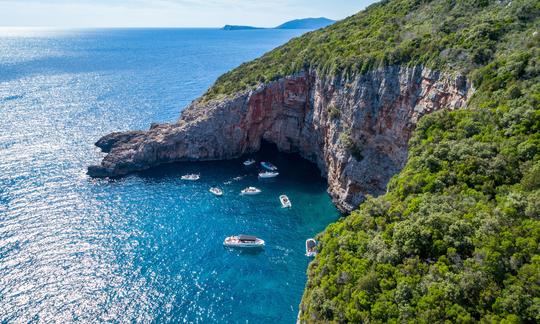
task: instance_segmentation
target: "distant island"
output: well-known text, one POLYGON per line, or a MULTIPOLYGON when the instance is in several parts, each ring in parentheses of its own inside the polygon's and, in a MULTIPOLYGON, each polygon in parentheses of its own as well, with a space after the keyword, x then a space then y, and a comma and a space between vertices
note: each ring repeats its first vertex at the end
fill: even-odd
POLYGON ((335 21, 327 18, 321 17, 319 18, 309 18, 292 20, 282 24, 276 27, 270 28, 256 27, 252 26, 232 25, 227 25, 222 28, 224 30, 246 30, 269 29, 313 29, 311 30, 322 28, 331 25, 337 21, 335 21))
POLYGON ((249 26, 235 25, 226 25, 221 29, 226 30, 252 30, 265 29, 267 28, 249 26))
POLYGON ((323 28, 330 25, 334 24, 336 21, 327 18, 321 17, 319 18, 310 18, 300 19, 289 21, 283 24, 276 27, 275 29, 316 29, 323 28))

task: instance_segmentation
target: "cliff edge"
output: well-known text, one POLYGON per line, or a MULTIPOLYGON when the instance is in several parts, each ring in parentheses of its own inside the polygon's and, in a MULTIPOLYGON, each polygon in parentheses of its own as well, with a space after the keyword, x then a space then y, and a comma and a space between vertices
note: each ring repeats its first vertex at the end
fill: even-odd
POLYGON ((238 93, 226 99, 206 102, 196 101, 182 113, 180 120, 176 124, 153 125, 150 130, 109 134, 96 143, 107 155, 99 166, 90 166, 87 173, 94 177, 116 177, 169 162, 232 159, 259 150, 262 140, 275 144, 283 152, 294 152, 317 164, 329 184, 329 192, 340 209, 345 212, 351 211, 363 201, 366 194, 378 195, 384 192, 389 179, 403 167, 407 157, 407 143, 419 118, 425 114, 441 109, 454 109, 463 107, 471 93, 471 87, 465 77, 447 75, 418 66, 414 67, 395 66, 380 69, 348 79, 319 77, 316 72, 299 73, 261 86, 257 89, 238 93))

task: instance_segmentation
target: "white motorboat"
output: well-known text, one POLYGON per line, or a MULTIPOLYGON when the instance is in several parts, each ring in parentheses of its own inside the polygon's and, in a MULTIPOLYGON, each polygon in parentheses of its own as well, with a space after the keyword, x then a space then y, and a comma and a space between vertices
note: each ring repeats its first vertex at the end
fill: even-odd
POLYGON ((285 195, 280 195, 279 197, 281 204, 283 208, 291 208, 292 206, 292 204, 289 198, 285 195))
POLYGON ((191 181, 196 181, 200 179, 200 175, 198 174, 187 174, 189 175, 185 175, 181 177, 182 180, 191 181))
POLYGON ((257 162, 253 159, 249 159, 243 162, 244 166, 250 166, 256 163, 257 162))
POLYGON ((242 195, 254 195, 258 194, 262 192, 261 190, 255 187, 250 187, 243 189, 241 192, 242 195))
POLYGON ((228 237, 224 240, 223 245, 227 247, 242 248, 260 248, 265 246, 265 241, 261 239, 254 236, 248 235, 239 235, 237 236, 232 236, 228 237))
POLYGON ((279 169, 276 166, 269 162, 262 162, 260 163, 262 167, 270 171, 276 171, 279 169))
POLYGON ((260 178, 273 178, 278 176, 279 174, 278 172, 274 172, 266 171, 264 172, 260 172, 258 176, 260 178))
POLYGON ((315 239, 311 238, 310 238, 308 239, 307 239, 305 244, 306 246, 306 256, 311 257, 315 257, 317 254, 317 243, 315 239))
POLYGON ((223 191, 219 188, 217 187, 213 187, 208 190, 213 194, 217 196, 221 196, 223 195, 223 191))

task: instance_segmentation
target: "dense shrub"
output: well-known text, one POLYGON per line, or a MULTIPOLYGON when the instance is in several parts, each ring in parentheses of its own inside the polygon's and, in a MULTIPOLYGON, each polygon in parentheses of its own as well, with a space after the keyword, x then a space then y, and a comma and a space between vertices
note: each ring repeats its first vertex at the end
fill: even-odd
MULTIPOLYGON (((472 80, 476 91, 467 108, 456 111, 441 111, 422 118, 410 142, 409 159, 405 167, 388 185, 388 193, 379 197, 371 197, 356 211, 329 227, 319 237, 320 253, 308 268, 308 280, 301 306, 301 319, 310 322, 441 322, 456 323, 482 321, 486 322, 529 323, 540 322, 540 71, 539 1, 442 0, 424 1, 406 1, 396 0, 377 4, 335 27, 309 35, 318 38, 348 40, 357 51, 346 52, 349 45, 335 44, 339 52, 358 56, 353 69, 362 70, 367 61, 370 69, 381 64, 425 64, 438 67, 458 69, 472 80), (366 31, 371 31, 367 39, 348 38, 366 31), (345 26, 349 27, 345 34, 333 34, 345 26)), ((329 54, 323 42, 321 48, 316 47, 315 54, 325 61, 329 54)), ((354 144, 345 132, 341 140, 345 146, 354 144)), ((344 63, 338 70, 345 70, 352 67, 344 63)))
POLYGON ((335 119, 339 118, 341 114, 339 109, 334 106, 335 105, 332 105, 328 106, 328 115, 330 119, 335 119))
POLYGON ((470 110, 434 113, 422 119, 412 140, 410 159, 401 173, 393 178, 386 195, 368 199, 358 210, 327 229, 319 238, 322 247, 319 255, 309 268, 309 278, 302 304, 303 320, 350 322, 371 321, 392 322, 413 321, 423 322, 434 321, 466 322, 479 321, 539 322, 540 304, 540 133, 531 129, 540 119, 537 97, 540 92, 538 77, 517 82, 526 89, 520 98, 500 98, 493 109, 475 108, 484 102, 473 99, 470 110), (345 272, 349 280, 339 280, 345 272), (504 120, 507 113, 516 118, 504 120))
POLYGON ((350 130, 346 130, 340 134, 340 141, 343 146, 357 161, 361 161, 364 158, 362 154, 362 148, 363 144, 362 140, 356 140, 351 137, 351 132, 350 130))

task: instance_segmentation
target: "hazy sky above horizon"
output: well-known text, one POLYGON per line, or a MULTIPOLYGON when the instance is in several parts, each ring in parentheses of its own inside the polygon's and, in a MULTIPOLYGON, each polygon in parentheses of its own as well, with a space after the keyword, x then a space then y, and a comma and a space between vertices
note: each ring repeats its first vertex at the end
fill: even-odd
POLYGON ((371 0, 221 0, 50 0, 46 1, 32 0, 0 0, 0 26, 19 27, 181 27, 219 27, 226 24, 247 25, 266 27, 275 26, 289 20, 308 17, 326 17, 337 20, 342 19, 359 11, 375 1, 371 0))

